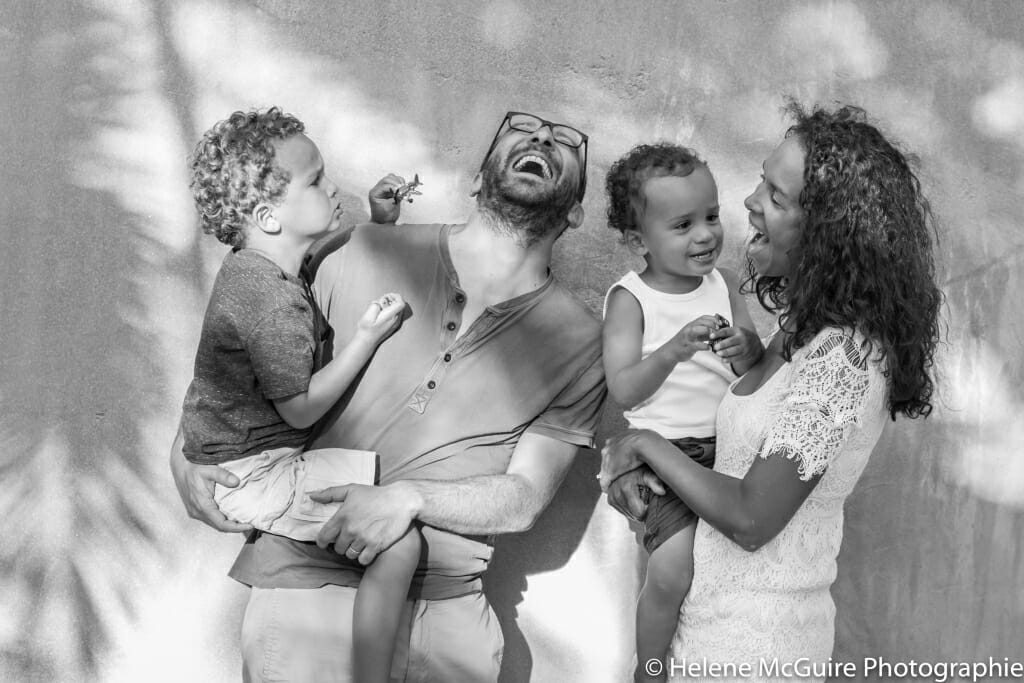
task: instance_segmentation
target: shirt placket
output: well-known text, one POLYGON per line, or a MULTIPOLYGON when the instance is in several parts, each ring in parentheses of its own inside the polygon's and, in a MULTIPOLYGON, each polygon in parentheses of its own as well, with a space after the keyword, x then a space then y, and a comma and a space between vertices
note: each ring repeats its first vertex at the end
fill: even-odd
POLYGON ((444 379, 448 368, 458 354, 460 348, 464 348, 467 335, 457 341, 456 336, 461 325, 466 301, 466 293, 454 285, 441 319, 440 338, 441 351, 425 377, 414 393, 408 407, 418 413, 422 414, 444 379))

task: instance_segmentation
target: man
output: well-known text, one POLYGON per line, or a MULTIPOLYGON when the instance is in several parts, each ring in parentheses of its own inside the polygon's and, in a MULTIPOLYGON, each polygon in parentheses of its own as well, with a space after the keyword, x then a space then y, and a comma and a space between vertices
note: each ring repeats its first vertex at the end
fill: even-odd
MULTIPOLYGON (((604 393, 599 324, 548 272, 553 244, 565 229, 581 225, 587 137, 576 129, 512 111, 503 120, 472 186, 478 204, 466 224, 458 226, 360 226, 346 246, 324 259, 316 279, 317 297, 337 335, 349 334, 369 294, 384 284, 405 296, 409 309, 401 328, 381 346, 357 384, 324 420, 314 447, 338 446, 377 451, 380 459, 379 487, 343 486, 325 490, 319 501, 342 501, 341 509, 322 529, 315 547, 268 534, 251 535, 230 574, 253 588, 243 624, 242 645, 246 680, 350 680, 352 601, 362 568, 414 524, 421 527, 425 548, 413 587, 406 639, 401 637, 391 676, 400 681, 494 681, 500 669, 502 639, 497 620, 482 594, 480 578, 492 554, 489 535, 527 530, 551 500, 579 447, 591 447, 604 393)), ((190 515, 224 531, 245 530, 219 516, 208 501, 213 481, 230 486, 235 482, 224 470, 190 465, 172 450, 172 472, 190 515)))

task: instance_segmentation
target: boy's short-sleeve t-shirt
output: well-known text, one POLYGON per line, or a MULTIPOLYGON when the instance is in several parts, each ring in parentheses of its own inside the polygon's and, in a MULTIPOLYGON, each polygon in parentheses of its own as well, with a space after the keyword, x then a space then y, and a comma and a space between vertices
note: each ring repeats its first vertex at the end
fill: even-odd
POLYGON ((204 320, 195 362, 194 378, 186 394, 183 409, 184 454, 190 461, 202 464, 218 464, 275 448, 303 446, 312 429, 296 429, 283 421, 272 401, 306 391, 318 361, 316 316, 320 314, 301 279, 285 273, 271 261, 254 250, 237 249, 226 255, 217 276, 204 320))

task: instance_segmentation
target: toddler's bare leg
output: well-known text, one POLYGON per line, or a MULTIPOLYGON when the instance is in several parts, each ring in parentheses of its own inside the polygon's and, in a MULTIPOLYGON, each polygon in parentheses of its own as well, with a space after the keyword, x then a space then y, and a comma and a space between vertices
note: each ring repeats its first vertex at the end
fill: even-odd
POLYGON ((410 583, 420 557, 422 539, 418 529, 410 528, 401 539, 377 557, 366 569, 356 594, 353 616, 353 640, 354 680, 360 683, 387 683, 390 678, 390 671, 400 619, 406 601, 410 583))
POLYGON ((696 524, 692 524, 664 541, 649 557, 646 580, 640 594, 637 606, 636 629, 637 668, 634 677, 635 681, 644 683, 665 681, 665 675, 650 676, 645 665, 648 660, 657 659, 664 663, 668 648, 678 623, 680 607, 691 585, 693 574, 693 542, 696 524))

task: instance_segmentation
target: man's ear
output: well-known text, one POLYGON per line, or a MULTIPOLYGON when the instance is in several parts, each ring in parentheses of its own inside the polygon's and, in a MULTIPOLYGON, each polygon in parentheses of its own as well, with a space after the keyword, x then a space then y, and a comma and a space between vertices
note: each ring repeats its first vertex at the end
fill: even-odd
POLYGON ((638 230, 629 229, 625 231, 623 236, 627 247, 633 254, 643 257, 649 252, 644 242, 642 234, 638 230))
POLYGON ((580 203, 578 201, 570 208, 567 218, 567 229, 573 229, 577 228, 583 223, 584 217, 584 211, 580 203))
POLYGON ((478 172, 474 177, 471 186, 471 190, 469 196, 474 197, 478 196, 482 188, 482 172, 478 172))
POLYGON ((252 215, 256 226, 263 232, 269 234, 276 234, 281 232, 281 227, 278 221, 274 215, 274 207, 265 202, 261 202, 256 207, 252 215))

